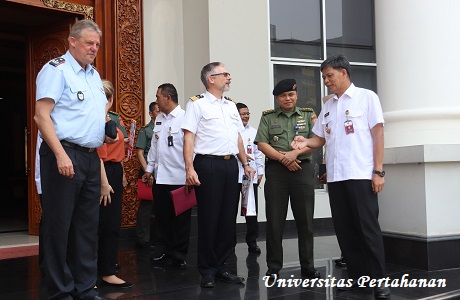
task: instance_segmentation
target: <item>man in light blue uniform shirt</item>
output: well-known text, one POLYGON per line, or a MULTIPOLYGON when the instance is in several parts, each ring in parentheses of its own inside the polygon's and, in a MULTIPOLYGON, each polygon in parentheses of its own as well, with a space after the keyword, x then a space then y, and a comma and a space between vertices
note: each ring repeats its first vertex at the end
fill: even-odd
POLYGON ((105 108, 107 101, 99 74, 92 66, 98 50, 102 33, 97 24, 89 20, 81 20, 76 22, 70 31, 68 52, 62 56, 54 59, 44 65, 36 79, 36 110, 34 118, 38 126, 43 141, 39 151, 42 194, 43 222, 42 227, 45 270, 48 290, 48 299, 102 299, 94 289, 97 276, 97 237, 100 197, 107 194, 106 187, 101 187, 101 170, 100 161, 95 148, 100 147, 104 141, 111 142, 105 135, 105 108))

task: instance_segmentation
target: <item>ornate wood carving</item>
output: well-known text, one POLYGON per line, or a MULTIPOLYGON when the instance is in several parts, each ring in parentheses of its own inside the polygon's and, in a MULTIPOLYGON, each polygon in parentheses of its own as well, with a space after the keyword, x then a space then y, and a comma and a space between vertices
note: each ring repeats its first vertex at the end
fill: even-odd
MULTIPOLYGON (((144 92, 143 87, 142 30, 140 0, 118 0, 116 3, 116 35, 115 39, 117 42, 117 79, 118 86, 117 90, 118 94, 117 110, 125 121, 128 131, 131 120, 134 120, 136 124, 136 132, 143 124, 143 96, 144 92)), ((124 165, 129 183, 128 187, 125 189, 123 197, 123 206, 122 227, 127 227, 134 226, 136 223, 139 201, 137 198, 137 185, 138 171, 140 166, 137 158, 137 154, 134 148, 132 158, 126 161, 124 165)))
MULTIPOLYGON (((28 58, 27 66, 30 68, 30 79, 34 83, 37 76, 43 65, 52 59, 62 55, 68 50, 68 43, 67 39, 69 32, 70 19, 63 24, 53 26, 53 32, 49 31, 47 33, 39 34, 36 32, 32 32, 29 39, 30 49, 30 58, 28 58)), ((29 212, 29 232, 32 234, 38 234, 39 223, 41 218, 41 209, 40 200, 36 188, 34 176, 33 177, 34 171, 32 171, 32 177, 29 181, 29 212)), ((30 149, 34 149, 31 152, 31 170, 35 170, 35 154, 37 135, 37 127, 35 122, 31 122, 29 127, 31 131, 30 138, 30 149)), ((29 84, 31 97, 30 101, 34 102, 36 89, 35 84, 29 84)), ((33 115, 34 108, 30 113, 33 115)))
POLYGON ((94 9, 93 7, 84 5, 71 3, 63 1, 53 0, 42 0, 43 4, 48 7, 55 8, 72 12, 84 14, 86 19, 94 20, 94 9))
MULTIPOLYGON (((107 40, 114 41, 111 46, 101 48, 96 64, 102 76, 106 78, 111 78, 117 90, 116 108, 112 108, 119 113, 124 121, 129 135, 131 119, 136 122, 136 134, 140 127, 144 125, 144 113, 143 60, 142 21, 141 0, 118 0, 114 1, 94 0, 94 7, 64 1, 52 0, 41 0, 44 6, 51 8, 79 14, 84 14, 87 19, 95 20, 100 26, 107 40)), ((67 41, 68 31, 58 38, 54 40, 41 32, 34 35, 38 40, 31 42, 35 44, 31 49, 41 48, 37 51, 32 50, 31 56, 30 83, 31 95, 35 95, 35 78, 42 65, 51 59, 61 55, 67 50, 67 41), (46 43, 41 43, 41 39, 48 39, 46 43)), ((136 153, 134 148, 132 158, 125 161, 125 171, 129 184, 126 188, 123 195, 122 218, 122 227, 133 227, 136 223, 139 201, 137 197, 137 183, 139 164, 136 153)), ((33 194, 29 199, 29 210, 30 214, 29 231, 33 234, 38 234, 38 226, 41 214, 39 199, 36 193, 34 181, 30 181, 29 190, 33 189, 33 194)), ((31 149, 35 149, 35 139, 31 143, 31 149)), ((136 142, 137 135, 135 135, 134 146, 136 142)), ((33 115, 33 111, 29 112, 33 115)))

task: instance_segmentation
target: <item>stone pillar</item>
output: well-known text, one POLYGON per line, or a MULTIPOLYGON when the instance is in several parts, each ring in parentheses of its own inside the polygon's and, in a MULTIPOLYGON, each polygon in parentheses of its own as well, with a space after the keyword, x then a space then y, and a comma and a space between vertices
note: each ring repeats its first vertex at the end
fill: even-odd
POLYGON ((460 0, 375 0, 378 93, 381 99, 385 120, 385 189, 379 197, 380 207, 380 222, 384 236, 387 262, 406 265, 427 270, 431 270, 460 267, 460 96, 456 89, 460 84, 460 60, 458 54, 460 47, 460 37, 457 13, 460 9, 460 0))

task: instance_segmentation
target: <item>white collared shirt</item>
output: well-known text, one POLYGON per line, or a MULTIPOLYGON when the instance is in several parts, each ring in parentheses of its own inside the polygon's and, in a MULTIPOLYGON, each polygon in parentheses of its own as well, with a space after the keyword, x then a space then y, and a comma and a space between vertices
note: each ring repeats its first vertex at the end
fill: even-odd
POLYGON ((317 135, 326 139, 326 156, 327 182, 334 182, 355 179, 372 179, 372 171, 374 167, 373 150, 373 141, 371 133, 371 129, 379 123, 384 123, 383 114, 379 98, 373 91, 356 87, 352 83, 339 100, 336 95, 325 103, 312 130, 317 135), (346 134, 345 123, 347 120, 352 121, 353 125, 354 133, 346 134), (346 113, 348 110, 348 117, 346 113))
POLYGON ((184 185, 186 177, 185 166, 183 155, 184 134, 181 127, 185 112, 179 105, 168 114, 162 113, 155 118, 155 125, 151 142, 151 147, 147 156, 147 163, 146 172, 151 172, 154 176, 157 184, 180 185, 184 185), (172 136, 172 146, 168 146, 168 137, 172 136))
MULTIPOLYGON (((246 124, 243 131, 240 133, 243 141, 245 152, 248 155, 254 160, 249 161, 249 166, 257 171, 254 176, 254 183, 257 183, 257 175, 264 175, 265 158, 262 152, 258 148, 254 141, 257 131, 256 129, 246 124)), ((244 173, 244 169, 242 163, 238 160, 239 169, 239 173, 238 182, 242 184, 242 180, 244 173)))
POLYGON ((195 100, 190 100, 186 107, 186 111, 182 128, 195 134, 194 149, 195 154, 202 154, 217 155, 221 156, 231 154, 235 155, 239 152, 238 147, 238 133, 244 129, 242 122, 237 109, 235 103, 224 98, 218 99, 207 91, 202 98, 195 100))

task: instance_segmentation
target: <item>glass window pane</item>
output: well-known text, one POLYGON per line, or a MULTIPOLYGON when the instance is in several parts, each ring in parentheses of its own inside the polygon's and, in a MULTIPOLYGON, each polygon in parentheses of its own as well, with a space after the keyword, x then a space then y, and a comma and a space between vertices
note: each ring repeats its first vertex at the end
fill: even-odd
MULTIPOLYGON (((351 73, 350 75, 351 81, 356 87, 365 88, 373 91, 377 94, 377 89, 376 68, 374 67, 352 66, 351 67, 351 73)), ((327 94, 331 93, 328 89, 327 94)))
POLYGON ((322 59, 321 34, 321 15, 320 0, 313 1, 295 0, 270 0, 270 22, 271 54, 272 57, 280 57, 306 59, 322 59))
POLYGON ((374 0, 326 0, 326 39, 327 56, 331 56, 340 53, 344 54, 350 61, 361 62, 366 62, 375 63, 375 57, 374 22, 374 0))
MULTIPOLYGON (((318 115, 322 107, 321 100, 321 80, 320 82, 321 75, 318 67, 295 66, 289 65, 274 65, 274 86, 280 81, 284 79, 291 78, 295 79, 297 83, 298 99, 296 105, 300 107, 312 108, 318 115)), ((322 149, 319 149, 312 152, 313 161, 312 162, 315 168, 315 188, 323 188, 323 186, 317 179, 317 177, 319 166, 322 162, 322 149)), ((274 98, 274 107, 280 107, 274 98)))
POLYGON ((376 68, 374 67, 352 66, 351 67, 351 80, 354 84, 355 86, 368 89, 373 91, 377 94, 377 89, 376 68))

